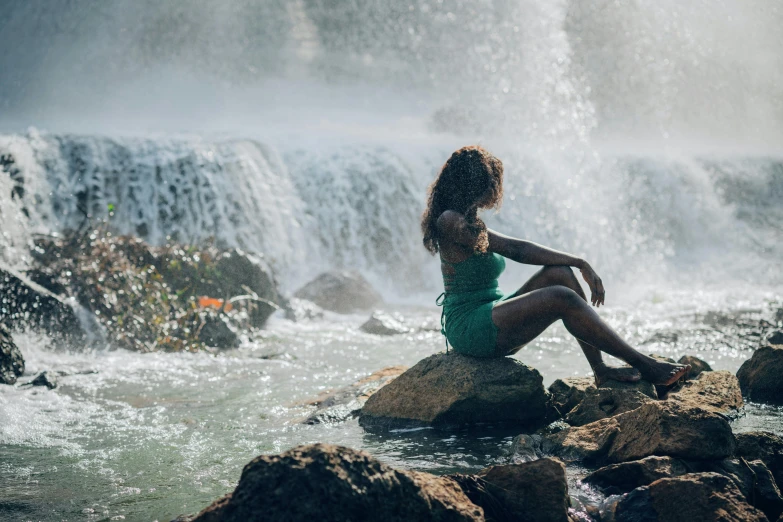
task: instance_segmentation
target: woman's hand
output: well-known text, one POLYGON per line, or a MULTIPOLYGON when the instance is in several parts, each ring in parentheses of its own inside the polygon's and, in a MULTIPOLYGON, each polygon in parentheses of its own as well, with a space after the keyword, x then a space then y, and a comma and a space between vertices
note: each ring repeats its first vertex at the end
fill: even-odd
POLYGON ((601 279, 588 263, 584 262, 579 268, 582 275, 589 287, 591 292, 591 302, 594 306, 598 307, 604 303, 605 299, 605 291, 601 279))

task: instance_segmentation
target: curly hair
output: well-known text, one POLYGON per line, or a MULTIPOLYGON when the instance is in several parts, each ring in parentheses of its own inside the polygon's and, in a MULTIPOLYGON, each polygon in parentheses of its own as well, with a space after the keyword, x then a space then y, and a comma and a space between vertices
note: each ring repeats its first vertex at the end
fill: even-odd
POLYGON ((443 166, 435 181, 429 186, 427 206, 422 216, 421 224, 424 247, 434 255, 439 251, 437 232, 437 221, 441 214, 447 210, 453 210, 463 215, 476 238, 473 250, 478 253, 487 252, 488 240, 486 225, 477 215, 480 208, 499 208, 502 202, 503 188, 503 165, 501 161, 480 146, 468 146, 455 151, 443 166))

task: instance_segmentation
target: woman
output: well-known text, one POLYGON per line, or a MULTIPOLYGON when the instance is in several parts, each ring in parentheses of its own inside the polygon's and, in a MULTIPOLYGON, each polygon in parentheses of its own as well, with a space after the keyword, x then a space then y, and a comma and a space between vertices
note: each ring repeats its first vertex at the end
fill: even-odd
POLYGON ((604 303, 605 292, 600 278, 585 260, 526 241, 506 236, 488 229, 477 214, 478 210, 501 206, 503 191, 503 166, 500 160, 479 146, 469 146, 458 150, 452 154, 429 189, 427 208, 422 216, 423 245, 433 254, 440 253, 445 291, 438 303, 444 307, 442 318, 445 322, 443 333, 456 352, 477 357, 499 357, 513 354, 557 320, 562 320, 568 331, 576 338, 591 366, 598 385, 606 380, 635 381, 642 377, 656 385, 670 385, 684 377, 691 368, 687 365, 672 364, 641 354, 625 342, 591 308, 579 283, 570 267, 578 268, 591 290, 591 305, 598 307, 604 303), (505 267, 504 257, 523 264, 544 266, 516 292, 505 297, 498 289, 497 279, 505 267), (632 368, 609 367, 602 361, 602 351, 626 361, 632 368))

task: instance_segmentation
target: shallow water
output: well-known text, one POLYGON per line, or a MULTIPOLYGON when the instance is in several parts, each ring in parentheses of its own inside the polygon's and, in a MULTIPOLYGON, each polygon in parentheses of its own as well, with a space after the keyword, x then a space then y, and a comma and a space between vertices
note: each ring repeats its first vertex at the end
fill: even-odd
MULTIPOLYGON (((16 336, 28 364, 27 376, 45 368, 67 372, 55 391, 18 385, 0 387, 0 518, 11 520, 169 520, 179 514, 196 512, 234 487, 243 466, 258 454, 280 452, 302 443, 329 442, 364 449, 391 465, 440 473, 474 471, 494 463, 507 462, 514 431, 497 429, 450 432, 423 429, 374 434, 363 431, 356 420, 334 425, 301 425, 301 421, 313 408, 301 404, 324 390, 347 385, 380 368, 398 364, 410 365, 444 347, 440 332, 431 330, 393 337, 377 337, 357 330, 367 316, 328 314, 323 320, 295 323, 273 316, 268 329, 236 350, 218 354, 143 354, 120 351, 71 353, 47 346, 47 339, 28 334, 16 336)), ((603 308, 602 315, 631 341, 647 351, 677 357, 686 352, 702 357, 717 369, 735 370, 750 354, 758 339, 744 336, 742 326, 770 316, 781 301, 779 294, 747 291, 743 299, 724 293, 674 293, 662 301, 654 291, 623 307, 603 308)), ((541 370, 546 386, 557 378, 588 374, 588 365, 562 326, 554 326, 515 357, 541 370)), ((777 408, 750 406, 734 424, 736 430, 764 429, 783 434, 783 411, 777 408)), ((438 308, 396 305, 391 309, 404 315, 409 324, 434 326, 438 320, 438 308)), ((571 467, 572 495, 590 496, 574 486, 580 469, 571 467)))

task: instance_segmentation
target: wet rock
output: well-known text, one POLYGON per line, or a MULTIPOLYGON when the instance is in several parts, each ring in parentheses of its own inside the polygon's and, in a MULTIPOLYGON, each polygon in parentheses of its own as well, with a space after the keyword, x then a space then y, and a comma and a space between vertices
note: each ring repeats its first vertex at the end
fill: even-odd
POLYGON ((642 380, 634 382, 625 382, 612 380, 608 380, 601 385, 600 388, 606 388, 623 391, 636 391, 643 394, 652 399, 659 399, 655 386, 648 381, 642 380))
POLYGON ((489 467, 477 475, 486 482, 486 488, 506 509, 512 520, 543 522, 568 522, 569 499, 565 468, 562 462, 547 457, 533 462, 489 467))
POLYGON ((375 311, 367 321, 360 326, 360 330, 370 334, 381 335, 394 335, 407 333, 411 330, 401 320, 381 311, 375 311))
POLYGON ((18 377, 24 373, 25 367, 25 362, 21 353, 9 333, 1 323, 0 325, 0 384, 15 384, 18 377))
POLYGON ((58 339, 64 340, 79 345, 86 337, 74 308, 66 300, 35 283, 22 274, 10 268, 0 267, 0 301, 3 305, 0 309, 0 321, 12 329, 24 330, 28 328, 39 329, 58 339))
POLYGON ((636 409, 645 404, 653 402, 653 398, 633 389, 602 388, 588 389, 582 401, 566 415, 564 421, 573 426, 580 426, 636 409))
POLYGON ((288 299, 284 306, 285 314, 285 318, 295 322, 300 322, 305 320, 322 319, 324 316, 324 312, 322 308, 310 301, 293 297, 288 299))
POLYGON ((419 472, 396 470, 378 461, 367 453, 343 447, 324 444, 314 444, 294 448, 281 454, 258 457, 245 466, 236 489, 231 493, 213 503, 193 519, 198 522, 244 522, 250 520, 271 520, 341 522, 348 520, 412 521, 417 520, 459 521, 484 521, 484 511, 472 502, 453 479, 419 472))
POLYGON ((783 354, 783 346, 775 345, 759 347, 750 359, 744 362, 737 373, 743 395, 752 401, 774 404, 783 404, 783 354))
POLYGON ((240 341, 238 335, 228 324, 228 320, 223 314, 203 314, 201 317, 201 325, 198 334, 198 339, 208 346, 221 349, 227 349, 239 347, 240 341))
POLYGON ((382 297, 359 273, 347 271, 330 271, 322 274, 312 281, 308 283, 293 295, 298 298, 309 300, 324 309, 340 313, 350 313, 371 308, 382 302, 382 297))
POLYGON ((783 438, 768 432, 757 432, 740 433, 736 435, 736 448, 735 455, 749 460, 762 460, 771 471, 778 486, 783 486, 783 438))
MULTIPOLYGON (((783 330, 779 330, 773 332, 767 336, 767 343, 774 345, 783 345, 783 330)), ((778 312, 783 311, 781 308, 778 312)))
POLYGON ((585 395, 586 390, 591 389, 595 389, 594 379, 591 377, 574 377, 572 378, 558 379, 552 383, 548 389, 552 396, 552 400, 554 405, 562 415, 566 414, 578 404, 581 402, 585 395))
POLYGON ((508 358, 478 359, 453 353, 447 354, 440 353, 431 356, 421 361, 370 397, 360 413, 360 424, 365 427, 414 426, 426 425, 441 426, 465 425, 483 423, 501 423, 524 427, 536 427, 543 424, 549 411, 549 395, 543 386, 540 372, 514 359, 508 358))
POLYGON ((35 386, 44 386, 51 390, 58 386, 57 375, 53 372, 48 370, 39 373, 30 383, 30 385, 35 386))
POLYGON ((543 436, 542 448, 546 453, 550 453, 569 461, 582 460, 589 462, 604 462, 615 463, 636 460, 652 455, 696 459, 722 459, 730 456, 734 449, 734 438, 725 416, 700 408, 667 401, 654 401, 631 411, 581 426, 568 428, 560 432, 543 436))
POLYGON ((587 475, 582 481, 598 488, 608 495, 613 495, 626 493, 641 486, 645 486, 659 479, 678 476, 686 474, 689 470, 684 461, 670 457, 651 456, 639 460, 609 465, 599 469, 587 475))
POLYGON ((743 495, 748 503, 762 511, 771 520, 776 520, 783 511, 783 499, 771 473, 763 461, 759 460, 752 461, 732 459, 718 461, 693 461, 688 464, 692 472, 712 472, 720 474, 732 480, 743 495))
POLYGON ((742 494, 730 479, 715 473, 685 474, 679 477, 659 479, 648 486, 637 488, 621 499, 617 505, 615 513, 616 522, 666 521, 671 522, 713 521, 740 522, 764 522, 768 520, 761 511, 749 505, 742 494))
POLYGON ((542 444, 542 436, 539 434, 521 434, 514 438, 512 442, 511 459, 513 463, 531 462, 539 459, 543 457, 542 444))
POLYGON ((677 391, 668 394, 668 400, 680 402, 684 404, 701 407, 710 411, 726 414, 736 415, 738 411, 744 405, 738 379, 728 371, 710 371, 700 374, 696 379, 688 381, 677 391))
POLYGON ((370 396, 408 369, 404 366, 393 366, 378 371, 352 385, 334 392, 327 393, 315 400, 308 403, 319 408, 305 420, 304 424, 338 423, 342 422, 358 415, 360 410, 370 396))
POLYGON ((204 288, 206 295, 212 295, 222 297, 231 297, 244 294, 251 294, 259 298, 264 299, 276 304, 281 302, 281 298, 278 292, 278 285, 270 268, 261 256, 250 254, 239 249, 231 248, 221 253, 216 260, 215 269, 217 273, 209 287, 204 288))
POLYGON ((691 369, 688 376, 689 379, 694 379, 703 372, 708 371, 713 371, 709 364, 705 361, 697 357, 688 355, 683 355, 677 362, 684 365, 691 365, 691 369))

